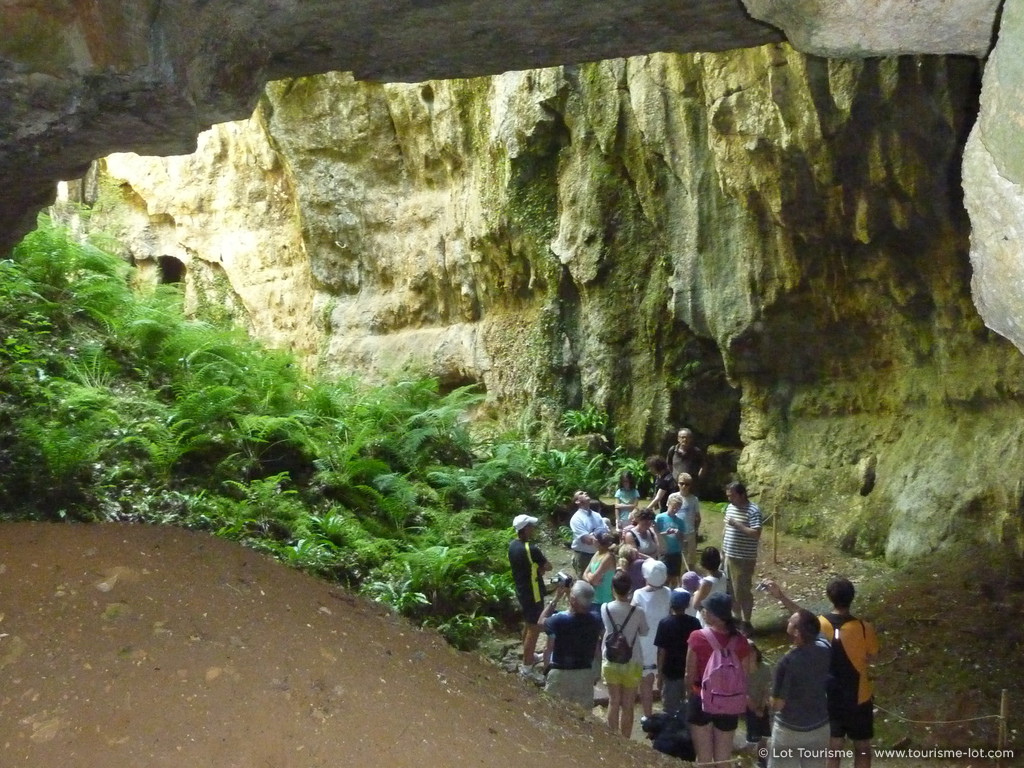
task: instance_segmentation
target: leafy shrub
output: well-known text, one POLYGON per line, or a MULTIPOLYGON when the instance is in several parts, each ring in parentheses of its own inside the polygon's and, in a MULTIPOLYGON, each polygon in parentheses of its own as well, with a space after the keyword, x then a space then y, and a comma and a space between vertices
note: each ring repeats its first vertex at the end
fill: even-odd
POLYGON ((581 410, 567 410, 562 414, 561 422, 564 432, 567 436, 574 436, 590 434, 604 434, 608 426, 608 418, 606 413, 593 405, 589 405, 581 410))
POLYGON ((481 638, 494 628, 495 620, 491 616, 473 613, 458 613, 446 619, 440 619, 432 617, 426 621, 424 625, 434 627, 446 640, 450 644, 459 650, 468 651, 475 650, 479 645, 481 638))
POLYGON ((578 490, 585 490, 595 497, 607 488, 609 480, 609 469, 606 457, 600 454, 591 454, 578 446, 566 450, 549 449, 535 453, 530 466, 530 473, 543 484, 535 494, 542 510, 567 509, 571 506, 572 495, 578 490))

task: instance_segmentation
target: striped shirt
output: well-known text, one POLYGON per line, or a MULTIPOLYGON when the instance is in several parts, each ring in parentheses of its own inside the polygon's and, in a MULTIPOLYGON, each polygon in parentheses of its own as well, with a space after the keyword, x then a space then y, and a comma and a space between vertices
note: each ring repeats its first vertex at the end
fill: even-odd
MULTIPOLYGON (((758 539, 750 536, 726 523, 723 545, 723 555, 727 557, 756 560, 758 553, 758 539)), ((762 525, 762 514, 760 508, 750 501, 743 509, 730 503, 725 510, 725 517, 727 521, 731 519, 754 529, 760 529, 762 525)))

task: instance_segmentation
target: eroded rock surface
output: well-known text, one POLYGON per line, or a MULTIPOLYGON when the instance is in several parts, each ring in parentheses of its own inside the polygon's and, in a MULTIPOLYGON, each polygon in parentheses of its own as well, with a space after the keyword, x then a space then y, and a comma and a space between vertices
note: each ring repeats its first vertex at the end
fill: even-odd
POLYGON ((577 2, 573 0, 523 0, 366 3, 357 0, 251 3, 222 0, 103 0, 93 3, 40 3, 33 0, 9 0, 0 5, 0 215, 0 249, 5 251, 31 226, 36 212, 52 198, 56 181, 81 177, 90 161, 118 150, 160 155, 191 153, 198 133, 213 124, 248 117, 266 81, 330 71, 353 71, 359 78, 381 81, 414 81, 443 77, 463 77, 658 51, 721 50, 781 39, 780 32, 747 16, 739 0, 704 0, 679 4, 656 0, 577 2))
POLYGON ((972 221, 971 259, 974 270, 972 281, 975 301, 987 325, 1011 340, 1024 352, 1024 252, 1021 247, 1024 237, 1024 51, 1018 42, 1024 38, 1024 3, 1007 3, 1004 11, 999 43, 986 66, 980 113, 965 155, 964 168, 966 202, 972 221))
POLYGON ((867 55, 896 55, 913 53, 986 55, 991 46, 994 20, 997 16, 1002 0, 875 0, 869 3, 862 0, 743 0, 751 15, 785 31, 788 40, 802 51, 828 57, 846 57, 860 53, 867 55))

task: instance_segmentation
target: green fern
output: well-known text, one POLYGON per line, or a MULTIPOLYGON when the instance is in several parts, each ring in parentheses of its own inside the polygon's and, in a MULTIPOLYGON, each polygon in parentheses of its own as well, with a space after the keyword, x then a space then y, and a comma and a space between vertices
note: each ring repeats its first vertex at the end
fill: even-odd
POLYGON ((77 353, 77 359, 68 360, 67 365, 69 375, 76 381, 82 385, 98 389, 110 387, 116 379, 117 367, 109 357, 101 344, 95 343, 89 343, 82 346, 77 353))

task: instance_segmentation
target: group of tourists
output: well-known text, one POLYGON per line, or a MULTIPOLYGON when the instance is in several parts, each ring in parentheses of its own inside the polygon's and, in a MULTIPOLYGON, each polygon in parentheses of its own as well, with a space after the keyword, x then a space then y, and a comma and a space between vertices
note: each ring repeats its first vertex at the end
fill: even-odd
POLYGON ((795 604, 773 580, 758 585, 792 612, 786 630, 793 647, 771 672, 752 640, 753 581, 762 522, 761 510, 749 500, 742 482, 728 484, 722 547, 704 546, 697 565, 697 535, 701 521, 696 485, 705 472, 704 457, 685 428, 667 456, 646 460, 656 485, 650 503, 642 506, 634 477, 624 472, 616 491, 613 520, 605 517, 586 491, 576 491, 570 524, 573 573, 548 577, 552 567, 533 539, 539 519, 521 514, 512 521, 517 537, 510 543, 509 558, 525 621, 522 673, 533 676, 542 663, 544 689, 550 694, 592 709, 595 683, 602 679, 608 691, 607 725, 629 738, 638 700, 645 716, 651 718, 659 691, 663 712, 686 722, 698 764, 724 767, 731 762, 734 734, 741 716, 745 716, 748 745, 760 745, 759 764, 838 767, 844 739, 852 739, 855 768, 870 766, 874 711, 867 665, 879 649, 873 627, 849 614, 855 588, 847 579, 833 579, 826 589, 834 611, 819 617, 795 604), (536 651, 541 632, 547 635, 542 654, 536 651), (556 587, 550 600, 544 602, 549 582, 556 587))

